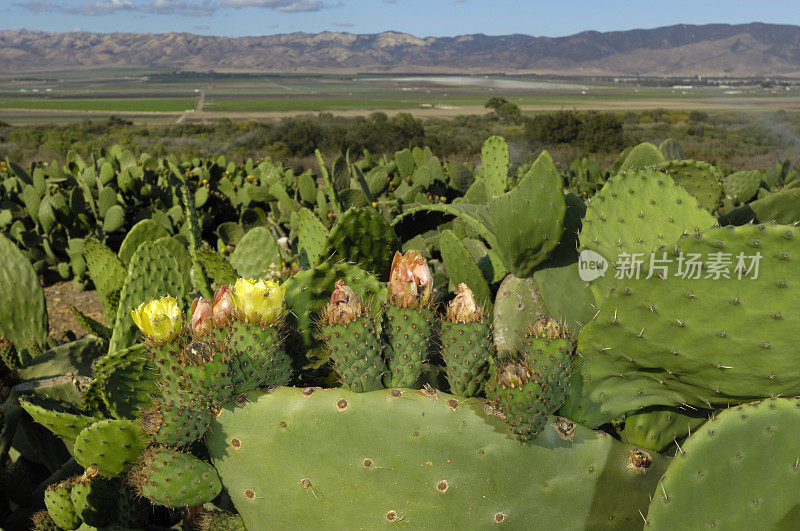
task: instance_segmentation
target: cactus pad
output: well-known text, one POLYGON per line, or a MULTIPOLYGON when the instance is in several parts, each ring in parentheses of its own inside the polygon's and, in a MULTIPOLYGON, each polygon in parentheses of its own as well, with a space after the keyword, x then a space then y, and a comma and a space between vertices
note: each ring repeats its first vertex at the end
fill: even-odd
POLYGON ((181 453, 166 447, 153 447, 145 451, 136 466, 131 470, 127 481, 136 488, 141 496, 150 499, 153 503, 173 507, 196 506, 212 500, 220 493, 222 487, 219 477, 213 467, 190 454, 181 453))
POLYGON ((136 422, 129 420, 101 420, 87 427, 81 431, 76 439, 73 450, 75 459, 84 468, 96 467, 103 477, 113 477, 121 474, 129 469, 136 461, 146 445, 146 441, 136 422))

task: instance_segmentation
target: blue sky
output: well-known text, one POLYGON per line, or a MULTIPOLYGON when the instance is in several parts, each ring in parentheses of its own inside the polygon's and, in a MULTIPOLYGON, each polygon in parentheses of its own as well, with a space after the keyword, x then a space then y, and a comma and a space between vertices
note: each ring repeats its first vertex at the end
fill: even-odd
POLYGON ((81 30, 95 32, 186 32, 210 35, 240 36, 282 33, 336 31, 355 33, 375 33, 392 30, 419 36, 449 36, 474 33, 493 35, 520 33, 538 36, 563 36, 586 30, 609 31, 665 26, 682 23, 694 24, 763 22, 800 25, 800 7, 795 0, 725 1, 709 0, 655 2, 616 0, 543 0, 197 0, 1 0, 0 5, 0 29, 31 29, 62 32, 81 30))

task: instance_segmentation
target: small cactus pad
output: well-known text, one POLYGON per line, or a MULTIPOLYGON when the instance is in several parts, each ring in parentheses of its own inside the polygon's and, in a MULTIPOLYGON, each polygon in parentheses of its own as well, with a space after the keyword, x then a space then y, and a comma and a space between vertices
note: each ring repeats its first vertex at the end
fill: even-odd
POLYGON ((509 435, 502 419, 486 414, 481 400, 403 389, 391 389, 358 394, 342 389, 320 390, 279 388, 267 393, 252 392, 243 406, 224 410, 212 424, 207 443, 213 462, 248 529, 261 529, 266 521, 274 528, 341 526, 344 521, 352 529, 385 526, 392 523, 430 529, 461 528, 493 528, 500 522, 527 529, 531 522, 547 522, 547 528, 641 529, 642 519, 667 461, 656 453, 641 474, 629 467, 634 448, 560 418, 552 418, 538 440, 522 446, 509 435))
POLYGON ((141 496, 148 498, 154 503, 171 507, 197 506, 212 500, 220 493, 222 486, 216 471, 212 466, 187 453, 181 453, 166 447, 153 447, 145 451, 136 466, 131 470, 127 481, 136 488, 141 496))
POLYGON ((76 529, 81 525, 82 521, 76 512, 71 499, 70 493, 72 486, 72 480, 66 480, 58 483, 52 484, 46 488, 44 495, 45 505, 49 514, 53 521, 61 528, 68 530, 76 529))
POLYGON ((100 475, 107 477, 112 477, 122 474, 135 464, 146 445, 146 440, 137 423, 131 420, 103 420, 94 423, 81 431, 77 436, 74 447, 74 456, 76 461, 85 468, 96 467, 100 475))
POLYGON ((762 402, 729 408, 707 422, 682 444, 655 492, 647 516, 648 529, 660 530, 713 528, 726 529, 797 529, 799 520, 797 494, 800 489, 800 472, 798 468, 797 427, 800 422, 800 402, 795 399, 768 399, 762 402))

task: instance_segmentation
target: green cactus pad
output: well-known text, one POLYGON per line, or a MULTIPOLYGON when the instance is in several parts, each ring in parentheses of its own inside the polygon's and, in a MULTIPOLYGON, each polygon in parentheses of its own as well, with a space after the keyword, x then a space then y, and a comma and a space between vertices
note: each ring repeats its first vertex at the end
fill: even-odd
POLYGON ((384 310, 386 323, 383 329, 386 342, 384 354, 388 371, 384 376, 383 380, 385 387, 411 387, 416 383, 422 373, 423 365, 427 360, 435 322, 435 315, 430 309, 426 308, 415 309, 411 308, 401 308, 388 304, 384 310))
POLYGON ((4 336, 14 344, 18 349, 32 342, 40 347, 46 345, 48 330, 48 317, 45 304, 44 291, 40 284, 36 273, 27 257, 21 252, 13 242, 0 234, 0 286, 4 287, 0 292, 0 337, 4 336))
POLYGON ((581 248, 595 251, 611 262, 606 277, 613 273, 613 267, 621 253, 649 253, 660 246, 671 244, 684 234, 702 231, 714 225, 716 220, 682 187, 678 185, 666 174, 653 170, 641 170, 620 174, 608 180, 601 190, 594 196, 588 206, 580 235, 581 248))
POLYGON ((490 197, 500 195, 506 192, 507 188, 508 172, 510 158, 508 145, 505 139, 499 136, 492 136, 486 140, 482 147, 481 154, 481 165, 478 176, 485 184, 486 190, 490 197))
POLYGON ((95 422, 97 418, 78 409, 73 404, 64 401, 45 398, 34 395, 30 395, 20 398, 20 406, 32 417, 34 421, 44 426, 56 435, 67 440, 74 441, 82 430, 95 422))
POLYGON ((545 521, 548 528, 641 529, 644 513, 667 461, 656 453, 646 470, 629 468, 631 447, 562 419, 553 418, 538 440, 522 446, 509 435, 502 420, 484 413, 481 400, 395 389, 356 394, 342 389, 318 390, 279 388, 269 393, 252 393, 244 406, 224 410, 212 425, 207 442, 213 462, 248 529, 262 528, 264 521, 277 528, 341 526, 343 522, 354 528, 395 525, 437 529, 454 528, 495 528, 498 523, 528 530, 545 521))
POLYGON ((139 332, 129 312, 151 298, 159 298, 168 294, 173 296, 181 307, 185 294, 184 281, 175 258, 166 247, 151 241, 145 241, 137 249, 130 261, 128 276, 122 290, 109 349, 109 353, 132 346, 139 332))
POLYGON ((286 385, 291 375, 291 361, 283 347, 283 334, 281 330, 282 326, 281 322, 276 322, 271 325, 259 325, 236 320, 230 324, 227 333, 227 343, 232 358, 231 362, 233 389, 234 395, 253 389, 259 386, 286 385))
POLYGON ((713 214, 720 205, 723 194, 722 180, 719 171, 712 165, 702 161, 684 160, 670 160, 661 164, 656 168, 669 174, 676 183, 684 187, 691 195, 695 197, 700 205, 713 214))
POLYGON ((241 516, 224 511, 215 510, 201 513, 197 520, 196 526, 199 531, 248 531, 241 516))
POLYGON ((618 171, 619 174, 627 170, 634 170, 654 166, 664 162, 666 160, 662 152, 653 144, 648 142, 644 142, 632 148, 627 154, 618 171))
POLYGON ((523 345, 523 339, 530 326, 537 320, 550 317, 549 311, 545 306, 536 282, 533 278, 518 278, 513 275, 509 274, 502 282, 497 292, 494 308, 493 329, 494 340, 498 351, 505 350, 521 350, 523 345))
POLYGON ((71 499, 70 493, 73 482, 72 480, 66 480, 58 483, 52 484, 45 489, 44 498, 46 508, 53 521, 61 528, 68 530, 76 529, 81 525, 82 521, 76 512, 71 499))
POLYGON ((497 240, 495 249, 508 270, 517 277, 528 277, 535 267, 546 259, 561 239, 566 205, 561 185, 562 179, 549 154, 545 150, 539 157, 516 187, 504 195, 492 197, 489 201, 492 223, 497 240))
POLYGON ((763 174, 757 170, 751 170, 747 171, 741 171, 735 172, 727 176, 723 180, 723 189, 726 196, 739 203, 744 203, 749 201, 755 197, 761 185, 763 174))
POLYGON ((445 365, 445 370, 451 393, 459 396, 468 397, 474 397, 482 390, 487 372, 487 367, 493 351, 493 342, 490 327, 484 322, 477 321, 469 324, 455 323, 446 320, 441 323, 441 352, 445 365))
POLYGON ((677 241, 677 251, 686 261, 682 265, 674 252, 666 269, 648 279, 647 268, 638 278, 624 279, 606 301, 594 320, 582 329, 579 338, 580 376, 573 386, 573 394, 561 413, 589 426, 598 426, 628 412, 655 405, 676 406, 684 404, 702 408, 727 405, 756 397, 800 395, 800 373, 793 357, 800 338, 794 279, 800 277, 799 262, 792 258, 800 254, 800 228, 789 226, 749 226, 710 229, 699 236, 689 236, 677 241), (692 272, 688 264, 693 255, 706 264, 702 271, 692 272), (727 269, 713 254, 729 253, 731 262, 727 269), (752 267, 748 275, 737 263, 741 253, 745 268, 752 267), (730 278, 713 278, 715 268, 721 275, 727 270, 730 278), (757 279, 753 257, 760 256, 757 279), (682 266, 684 278, 677 273, 682 266))
POLYGON ((773 193, 750 203, 750 207, 757 217, 758 221, 763 223, 772 222, 787 225, 796 224, 800 223, 800 189, 795 188, 773 193))
POLYGON ((70 310, 74 318, 83 329, 89 333, 106 340, 110 340, 112 332, 110 328, 106 326, 79 310, 74 306, 70 306, 70 310))
POLYGON ((725 529, 796 529, 799 519, 796 493, 800 487, 800 474, 797 462, 796 428, 800 420, 800 403, 795 399, 770 399, 757 403, 733 407, 721 412, 705 424, 682 444, 655 493, 647 515, 648 529, 696 529, 710 527, 725 529))
POLYGON ((381 356, 382 345, 380 340, 381 328, 379 321, 370 316, 361 316, 346 325, 328 325, 321 328, 320 333, 331 359, 334 363, 334 368, 341 378, 342 387, 357 392, 367 392, 383 388, 382 377, 387 371, 386 365, 381 356))
POLYGON ((125 238, 121 244, 118 255, 123 264, 128 265, 141 244, 145 242, 154 241, 169 236, 168 232, 154 220, 150 219, 146 219, 138 222, 128 231, 125 238))
POLYGON ((377 210, 371 208, 353 207, 342 214, 337 223, 331 230, 324 245, 328 252, 333 254, 333 260, 359 264, 363 268, 374 273, 382 279, 388 278, 389 268, 394 253, 400 249, 400 243, 392 227, 377 210))
POLYGON ((625 425, 620 437, 623 441, 649 450, 661 452, 688 434, 690 434, 706 421, 711 414, 710 410, 698 409, 680 409, 669 407, 651 407, 644 411, 631 414, 625 418, 625 425))
POLYGON ((255 227, 247 232, 239 242, 230 257, 230 262, 240 277, 247 278, 258 278, 271 279, 276 277, 280 274, 283 264, 279 248, 275 239, 268 229, 264 227, 255 227))
POLYGON ((211 278, 210 279, 216 288, 224 284, 231 286, 235 284, 238 276, 230 262, 222 255, 206 246, 196 249, 196 258, 211 278))
POLYGON ((94 423, 81 431, 76 439, 73 451, 75 459, 84 468, 96 467, 101 475, 105 477, 112 477, 122 474, 135 464, 146 445, 146 439, 135 421, 127 420, 103 420, 94 423))
POLYGON ((493 302, 490 288, 475 260, 459 238, 450 230, 445 230, 440 233, 439 247, 445 267, 449 275, 450 290, 454 290, 460 283, 465 283, 473 292, 477 303, 488 313, 492 312, 493 302))
POLYGON ((298 252, 300 264, 304 269, 310 269, 317 265, 320 261, 324 261, 329 256, 321 256, 326 252, 326 240, 329 234, 328 230, 316 216, 313 212, 304 207, 298 214, 298 252))
POLYGON ((43 510, 35 513, 31 516, 31 531, 60 531, 62 528, 57 525, 47 511, 43 510))
POLYGON ((120 526, 124 528, 145 528, 152 510, 152 507, 149 501, 139 496, 134 490, 123 484, 119 486, 116 498, 116 507, 117 521, 120 526))
POLYGON ((84 243, 84 258, 91 277, 102 303, 107 324, 112 327, 116 317, 120 293, 127 277, 127 270, 122 262, 113 251, 94 238, 87 238, 84 243))
POLYGON ((213 467, 190 454, 178 452, 166 447, 153 447, 146 450, 128 476, 129 483, 136 487, 140 495, 157 504, 176 508, 188 506, 197 506, 212 500, 220 493, 222 486, 218 475, 213 467))
POLYGON ((88 526, 101 527, 107 524, 113 519, 115 506, 116 482, 98 477, 88 477, 85 473, 84 476, 75 479, 70 490, 70 496, 76 514, 88 526))

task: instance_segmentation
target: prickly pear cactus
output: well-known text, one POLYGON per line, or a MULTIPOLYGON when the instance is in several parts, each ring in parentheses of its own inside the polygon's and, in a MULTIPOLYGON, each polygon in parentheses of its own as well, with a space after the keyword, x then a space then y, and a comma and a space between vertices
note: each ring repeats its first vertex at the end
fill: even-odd
POLYGON ((155 446, 148 449, 142 454, 137 464, 129 473, 127 481, 136 488, 139 494, 154 503, 171 507, 197 506, 214 499, 220 492, 222 487, 216 471, 212 466, 187 453, 182 453, 166 447, 155 446))
POLYGON ((647 528, 664 529, 715 527, 723 529, 795 529, 800 518, 795 494, 800 486, 800 476, 797 471, 796 428, 800 419, 800 404, 799 400, 778 398, 730 408, 719 413, 696 431, 681 445, 654 494, 647 516, 647 528))
POLYGON ((687 405, 703 408, 718 407, 760 396, 792 396, 800 394, 800 374, 792 360, 800 329, 792 311, 795 299, 792 279, 800 278, 800 266, 791 257, 799 253, 800 232, 797 227, 774 225, 747 226, 710 229, 698 236, 688 236, 679 240, 666 256, 672 258, 650 276, 646 267, 637 278, 623 278, 590 324, 584 327, 579 335, 580 371, 573 380, 573 390, 562 414, 589 426, 598 426, 628 412, 656 405, 672 406, 687 405))
POLYGON ((647 463, 631 457, 635 448, 557 417, 551 417, 539 439, 523 446, 509 435, 502 420, 486 413, 480 399, 465 399, 441 393, 393 389, 357 394, 343 389, 307 389, 279 388, 267 393, 249 393, 241 407, 227 407, 213 423, 207 441, 212 461, 246 526, 255 530, 268 521, 277 528, 290 528, 299 525, 322 525, 366 527, 390 525, 443 528, 455 525, 466 528, 493 528, 499 524, 528 529, 532 522, 548 521, 548 526, 563 528, 642 529, 642 519, 667 460, 655 453, 647 463))
POLYGON ((334 369, 341 379, 342 387, 358 392, 365 392, 383 388, 382 377, 387 370, 386 365, 381 356, 382 347, 380 322, 361 301, 356 293, 342 281, 338 280, 330 301, 323 310, 321 318, 320 336, 334 365, 334 369))
POLYGON ((0 285, 4 287, 0 292, 0 337, 4 336, 18 349, 30 343, 43 347, 46 343, 48 331, 48 318, 45 303, 44 291, 39 283, 37 275, 29 261, 9 239, 0 234, 0 254, 3 258, 0 262, 0 285))
POLYGON ((460 284, 455 297, 448 306, 446 318, 441 322, 441 352, 451 393, 466 397, 477 396, 483 387, 489 362, 493 352, 493 342, 490 328, 483 315, 483 311, 478 305, 472 292, 465 284, 460 284))

